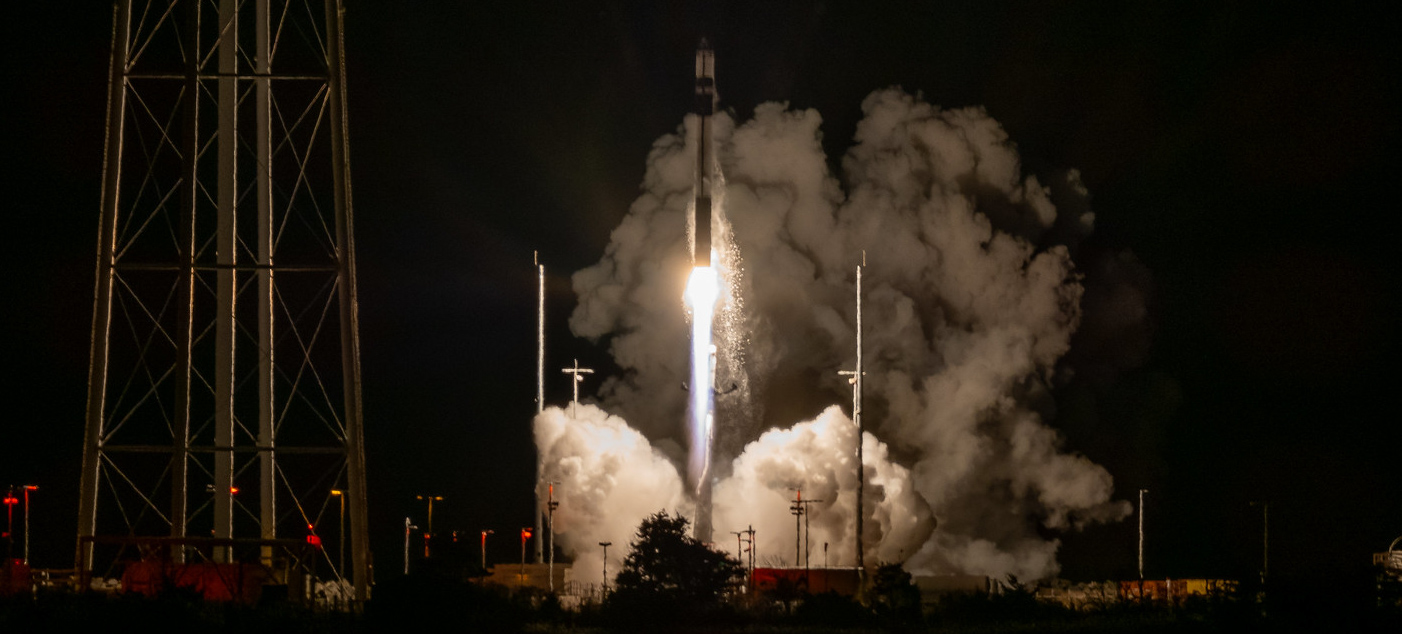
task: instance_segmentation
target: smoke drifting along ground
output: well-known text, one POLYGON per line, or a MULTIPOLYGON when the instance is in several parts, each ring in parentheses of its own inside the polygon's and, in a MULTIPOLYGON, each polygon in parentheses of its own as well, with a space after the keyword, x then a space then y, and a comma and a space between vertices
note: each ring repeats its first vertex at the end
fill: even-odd
MULTIPOLYGON (((729 283, 743 276, 735 308, 716 325, 721 379, 746 385, 734 395, 717 397, 717 473, 716 536, 753 523, 764 553, 792 553, 792 518, 779 498, 792 498, 784 486, 803 486, 806 496, 829 500, 812 515, 813 542, 829 541, 832 562, 850 565, 851 482, 844 485, 854 430, 841 424, 842 414, 822 408, 851 400, 849 385, 835 372, 855 365, 854 267, 866 252, 865 292, 866 442, 870 513, 868 558, 905 561, 910 570, 1040 578, 1055 574, 1057 542, 1043 534, 1125 517, 1129 503, 1112 501, 1112 478, 1103 468, 1063 448, 1060 437, 1032 406, 1047 390, 1081 320, 1082 287, 1070 254, 1094 225, 1085 192, 1074 170, 1044 182, 1022 174, 1019 156, 1000 125, 980 108, 942 109, 895 88, 870 94, 840 175, 831 174, 821 144, 820 114, 763 103, 749 121, 736 124, 723 115, 716 117, 716 149, 724 176, 723 213, 729 283)), ((625 375, 607 380, 600 391, 604 409, 620 414, 655 442, 684 439, 688 332, 680 300, 689 266, 685 230, 692 180, 690 118, 683 130, 655 142, 639 197, 615 232, 601 262, 574 275, 580 304, 570 321, 577 336, 606 341, 625 375)), ((643 513, 677 505, 667 494, 643 513)))

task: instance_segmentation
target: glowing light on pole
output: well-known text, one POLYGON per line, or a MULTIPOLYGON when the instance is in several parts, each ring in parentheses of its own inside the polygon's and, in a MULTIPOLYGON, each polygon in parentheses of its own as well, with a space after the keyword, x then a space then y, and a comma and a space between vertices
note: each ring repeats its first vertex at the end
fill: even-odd
POLYGON ((434 501, 441 501, 445 498, 441 496, 421 495, 417 495, 415 499, 427 501, 427 530, 422 535, 424 542, 424 557, 429 558, 431 554, 430 551, 430 542, 433 532, 433 505, 434 501))

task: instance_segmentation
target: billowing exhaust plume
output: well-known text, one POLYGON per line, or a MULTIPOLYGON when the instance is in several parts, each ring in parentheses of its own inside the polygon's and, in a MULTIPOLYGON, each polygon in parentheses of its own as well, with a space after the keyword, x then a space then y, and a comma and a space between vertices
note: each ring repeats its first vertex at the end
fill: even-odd
MULTIPOLYGON (((792 111, 784 104, 758 105, 751 120, 737 124, 724 114, 714 116, 716 153, 724 177, 720 198, 729 271, 744 273, 740 284, 725 284, 736 297, 715 330, 718 381, 732 380, 746 387, 734 397, 716 398, 716 475, 735 479, 716 486, 735 499, 767 495, 776 485, 761 474, 775 472, 773 442, 758 442, 753 455, 745 447, 767 429, 814 417, 830 404, 850 402, 850 387, 836 372, 854 366, 853 268, 865 251, 865 426, 883 443, 875 451, 906 467, 910 484, 937 521, 926 538, 919 505, 899 506, 912 514, 910 539, 922 540, 917 547, 892 534, 869 541, 868 561, 905 558, 908 569, 930 572, 1015 575, 1028 580, 1055 574, 1057 541, 1046 533, 1125 517, 1129 503, 1112 501, 1113 482, 1107 471, 1083 457, 1065 450, 1058 432, 1046 424, 1049 387, 1081 321, 1083 287, 1071 253, 1093 226, 1087 195, 1074 170, 1044 181, 1023 174, 1015 147, 1002 128, 981 108, 942 109, 898 89, 876 91, 864 103, 854 143, 841 162, 841 175, 831 174, 821 144, 821 116, 814 110, 792 111)), ((635 422, 643 433, 659 443, 685 439, 688 324, 679 301, 689 266, 685 223, 691 188, 693 120, 654 144, 640 195, 613 236, 600 263, 578 272, 573 279, 580 302, 570 324, 578 336, 605 341, 625 374, 606 381, 600 392, 604 408, 635 422)), ((755 506, 753 523, 742 517, 745 509, 732 505, 716 534, 756 523, 769 506, 755 506)), ((815 433, 828 416, 782 433, 815 433)), ((888 491, 873 498, 906 505, 888 491)))
POLYGON ((534 420, 534 434, 540 457, 541 500, 545 499, 544 483, 555 480, 554 499, 560 503, 554 514, 554 532, 563 552, 574 560, 573 578, 592 583, 601 579, 603 563, 599 542, 610 541, 619 547, 610 550, 610 575, 616 572, 638 525, 649 515, 663 509, 690 515, 693 509, 683 494, 682 479, 673 463, 652 448, 647 439, 616 416, 612 416, 592 405, 582 403, 562 408, 548 407, 534 420))
MULTIPOLYGON (((732 474, 718 485, 714 494, 716 538, 721 546, 731 546, 719 536, 754 527, 759 564, 802 565, 800 557, 816 568, 824 564, 824 544, 828 544, 826 559, 832 566, 851 566, 854 559, 854 517, 857 477, 854 451, 857 426, 835 406, 824 410, 817 418, 786 429, 771 429, 749 444, 733 464, 732 474), (798 536, 790 506, 795 498, 795 489, 801 490, 804 499, 819 501, 807 506, 807 533, 802 546, 808 553, 795 556, 798 536)), ((868 550, 880 561, 903 561, 926 541, 935 525, 928 504, 914 491, 909 470, 889 460, 887 446, 868 432, 863 438, 867 493, 864 501, 869 519, 864 530, 868 550)))

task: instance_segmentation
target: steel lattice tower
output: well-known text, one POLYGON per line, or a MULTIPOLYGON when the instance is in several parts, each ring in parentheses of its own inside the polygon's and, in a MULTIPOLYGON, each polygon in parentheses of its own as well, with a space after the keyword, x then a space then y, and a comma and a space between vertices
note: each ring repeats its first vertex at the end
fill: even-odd
POLYGON ((76 564, 78 578, 115 575, 121 563, 142 555, 178 562, 261 562, 278 581, 303 591, 320 566, 323 579, 350 579, 357 601, 369 598, 369 574, 354 248, 346 128, 341 0, 117 0, 115 8, 76 564), (337 551, 351 551, 349 571, 338 569, 337 551))

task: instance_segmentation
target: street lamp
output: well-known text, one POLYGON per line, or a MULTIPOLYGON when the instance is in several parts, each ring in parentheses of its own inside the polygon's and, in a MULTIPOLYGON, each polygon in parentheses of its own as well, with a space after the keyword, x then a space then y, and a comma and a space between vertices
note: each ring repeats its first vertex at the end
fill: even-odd
POLYGON ((344 579, 344 530, 345 498, 344 491, 340 490, 332 489, 330 493, 338 498, 340 502, 339 509, 338 536, 338 564, 337 571, 338 577, 344 579))
POLYGON ((421 495, 416 495, 417 500, 427 500, 427 530, 422 534, 424 541, 424 558, 430 558, 430 542, 433 532, 433 505, 434 501, 441 501, 445 498, 441 496, 421 495))
POLYGON ((485 549, 487 536, 495 533, 493 530, 483 530, 481 533, 481 566, 484 572, 486 571, 485 556, 485 549))
POLYGON ((603 547, 603 587, 602 594, 607 595, 608 578, 607 571, 607 549, 613 543, 610 541, 599 542, 599 546, 603 547))

